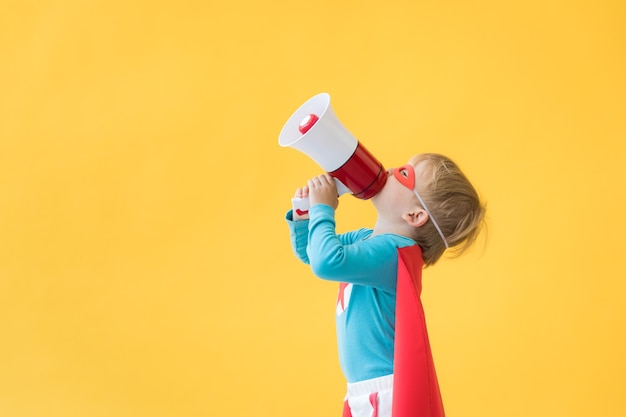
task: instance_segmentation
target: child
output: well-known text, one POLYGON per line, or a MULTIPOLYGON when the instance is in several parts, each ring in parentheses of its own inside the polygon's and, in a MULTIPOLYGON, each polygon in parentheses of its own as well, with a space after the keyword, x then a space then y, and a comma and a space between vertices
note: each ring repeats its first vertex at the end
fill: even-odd
POLYGON ((476 191, 454 162, 439 154, 421 154, 412 157, 407 165, 387 171, 388 178, 382 190, 370 199, 377 210, 377 219, 373 229, 361 229, 343 234, 336 234, 334 213, 338 206, 338 197, 335 182, 328 174, 313 178, 296 191, 296 197, 309 198, 311 207, 308 213, 300 214, 290 209, 287 216, 293 250, 299 259, 310 266, 314 274, 323 279, 341 282, 337 304, 336 326, 340 364, 348 383, 343 412, 343 417, 443 417, 444 413, 428 339, 420 300, 422 268, 436 263, 448 248, 454 248, 459 255, 474 242, 483 224, 484 208, 476 191))

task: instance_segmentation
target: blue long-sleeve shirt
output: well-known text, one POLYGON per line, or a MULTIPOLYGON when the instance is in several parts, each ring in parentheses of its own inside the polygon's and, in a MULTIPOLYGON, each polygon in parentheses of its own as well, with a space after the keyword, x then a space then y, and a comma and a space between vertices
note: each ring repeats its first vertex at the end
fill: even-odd
POLYGON ((361 229, 343 234, 336 234, 334 212, 330 206, 318 204, 311 207, 308 221, 292 221, 292 211, 287 213, 287 222, 289 226, 292 246, 295 254, 303 262, 310 265, 315 275, 323 279, 341 282, 337 306, 336 326, 339 357, 342 370, 348 382, 355 382, 387 375, 393 374, 396 285, 398 265, 398 248, 417 244, 412 239, 394 234, 384 234, 371 237, 372 229, 361 229))

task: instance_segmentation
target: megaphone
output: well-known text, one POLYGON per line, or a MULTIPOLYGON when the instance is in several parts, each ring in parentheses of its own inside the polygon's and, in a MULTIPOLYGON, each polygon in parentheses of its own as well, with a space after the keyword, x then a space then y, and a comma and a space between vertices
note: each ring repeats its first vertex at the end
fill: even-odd
MULTIPOLYGON (((330 104, 330 95, 326 93, 320 93, 309 99, 296 110, 287 121, 281 130, 278 141, 280 146, 293 148, 303 153, 312 159, 336 180, 339 195, 350 193, 356 197, 365 200, 371 198, 381 190, 386 182, 387 176, 383 166, 341 123, 336 116, 330 104)), ((308 210, 308 201, 303 201, 295 205, 302 211, 308 210)))

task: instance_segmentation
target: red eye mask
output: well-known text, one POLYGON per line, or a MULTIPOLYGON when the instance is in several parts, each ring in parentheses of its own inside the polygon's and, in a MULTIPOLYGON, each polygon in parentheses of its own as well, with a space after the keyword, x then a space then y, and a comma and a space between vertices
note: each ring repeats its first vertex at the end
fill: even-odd
POLYGON ((393 172, 394 177, 403 185, 409 189, 414 191, 415 183, 415 174, 413 166, 409 164, 394 169, 393 172))

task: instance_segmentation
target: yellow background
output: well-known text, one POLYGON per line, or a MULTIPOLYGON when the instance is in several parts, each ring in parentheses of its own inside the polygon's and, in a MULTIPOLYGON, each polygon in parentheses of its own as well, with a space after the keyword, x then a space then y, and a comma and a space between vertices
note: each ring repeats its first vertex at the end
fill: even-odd
MULTIPOLYGON (((433 151, 449 155, 461 165, 489 204, 488 235, 471 253, 457 260, 446 259, 425 273, 424 302, 446 410, 449 417, 526 416, 626 416, 626 274, 624 270, 626 130, 626 10, 623 1, 346 1, 342 2, 244 1, 4 1, 0 12, 0 417, 339 416, 344 387, 336 356, 333 324, 337 285, 318 280, 292 256, 283 217, 294 189, 320 170, 304 154, 277 146, 277 135, 289 115, 305 100, 322 91, 330 93, 339 120, 387 166, 401 165, 414 153, 433 151)), ((374 223, 372 204, 343 196, 338 211, 339 232, 374 223)))

